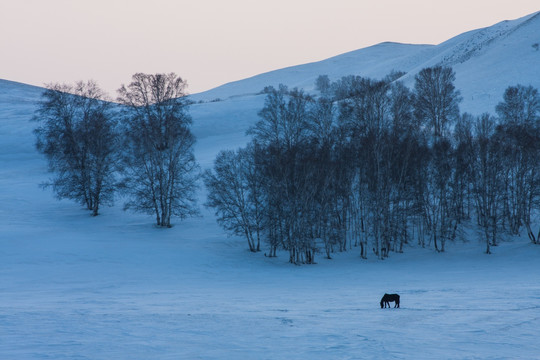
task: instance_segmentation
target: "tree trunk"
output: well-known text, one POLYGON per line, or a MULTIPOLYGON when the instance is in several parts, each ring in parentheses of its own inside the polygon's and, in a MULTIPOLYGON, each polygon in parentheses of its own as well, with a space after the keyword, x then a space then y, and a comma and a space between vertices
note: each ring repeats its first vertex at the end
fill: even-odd
POLYGON ((94 206, 92 210, 93 212, 92 211, 92 216, 98 216, 99 204, 98 200, 97 202, 96 200, 94 203, 94 206))
POLYGON ((533 244, 538 244, 540 241, 540 228, 539 230, 538 237, 535 238, 535 236, 531 228, 530 223, 531 222, 526 221, 525 224, 527 229, 527 233, 529 238, 533 244))
POLYGON ((485 228, 486 246, 486 254, 491 254, 490 247, 490 238, 488 228, 486 223, 485 228))
POLYGON ((362 259, 366 259, 367 257, 365 253, 365 249, 364 242, 362 241, 360 241, 361 253, 361 257, 362 259))
POLYGON ((248 245, 250 252, 255 252, 255 249, 253 244, 249 233, 248 230, 246 230, 244 231, 245 235, 246 239, 247 239, 248 245))

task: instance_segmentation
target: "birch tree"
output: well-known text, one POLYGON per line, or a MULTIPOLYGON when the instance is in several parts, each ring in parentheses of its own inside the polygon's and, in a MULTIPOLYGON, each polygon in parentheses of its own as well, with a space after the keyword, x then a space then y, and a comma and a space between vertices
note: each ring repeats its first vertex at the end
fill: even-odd
POLYGON ((118 154, 119 146, 119 137, 116 118, 111 105, 103 91, 92 81, 85 82, 81 81, 74 85, 62 84, 49 84, 43 94, 34 118, 40 123, 35 132, 37 139, 36 145, 38 150, 46 156, 50 172, 54 174, 52 179, 44 186, 51 186, 57 197, 75 200, 91 210, 93 216, 98 216, 101 204, 112 204, 117 186, 117 181, 114 175, 119 168, 118 154))
POLYGON ((138 73, 132 76, 132 81, 128 86, 123 85, 118 92, 118 100, 124 107, 125 150, 124 154, 125 168, 124 186, 130 198, 125 207, 156 216, 156 226, 171 227, 171 218, 175 216, 181 219, 197 214, 195 190, 199 173, 193 150, 195 139, 190 129, 192 120, 188 112, 188 103, 185 98, 186 82, 175 74, 148 74, 138 73))

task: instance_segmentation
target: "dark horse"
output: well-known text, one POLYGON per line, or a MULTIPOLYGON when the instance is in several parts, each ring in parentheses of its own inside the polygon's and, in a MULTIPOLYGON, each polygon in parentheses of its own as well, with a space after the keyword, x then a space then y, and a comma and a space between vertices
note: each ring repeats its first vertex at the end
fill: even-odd
POLYGON ((382 308, 386 308, 387 305, 390 309, 390 305, 389 302, 395 302, 395 309, 396 307, 399 308, 400 306, 400 296, 397 294, 387 294, 385 293, 380 302, 381 309, 382 308))

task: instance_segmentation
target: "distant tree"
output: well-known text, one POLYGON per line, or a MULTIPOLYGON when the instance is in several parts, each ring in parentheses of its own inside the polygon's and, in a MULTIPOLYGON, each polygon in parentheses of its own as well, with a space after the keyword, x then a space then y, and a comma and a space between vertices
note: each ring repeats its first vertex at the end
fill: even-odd
POLYGON ((435 249, 444 253, 446 241, 452 239, 453 232, 452 231, 457 221, 452 210, 451 204, 452 194, 451 183, 454 170, 452 144, 448 138, 444 137, 439 139, 435 142, 430 150, 431 154, 430 161, 427 165, 428 167, 427 190, 424 195, 424 200, 427 210, 427 218, 430 225, 432 238, 434 242, 435 249), (440 248, 437 244, 438 239, 440 243, 440 248))
POLYGON ((489 114, 484 114, 477 119, 475 126, 476 134, 474 145, 475 157, 472 165, 474 173, 472 180, 475 197, 479 225, 484 231, 486 246, 486 253, 491 254, 490 245, 496 245, 497 230, 501 216, 502 203, 502 199, 504 191, 503 182, 503 165, 501 155, 501 149, 500 138, 495 131, 496 126, 495 121, 489 114))
POLYGON ((501 123, 497 130, 502 140, 501 145, 506 172, 504 179, 506 191, 504 213, 509 223, 511 232, 517 234, 521 226, 525 225, 532 242, 539 242, 534 236, 531 227, 531 213, 534 208, 538 209, 540 204, 540 96, 537 89, 531 86, 516 85, 508 87, 505 91, 502 101, 495 107, 501 123))
POLYGON ((423 69, 416 75, 414 88, 415 100, 415 113, 417 118, 427 123, 435 139, 439 138, 446 135, 447 128, 450 123, 458 119, 459 113, 460 92, 454 87, 455 74, 451 68, 445 67, 437 66, 423 69))
POLYGON ((328 75, 319 75, 315 83, 315 88, 323 95, 327 95, 330 93, 331 89, 331 83, 329 78, 328 75))
POLYGON ((131 199, 126 203, 126 208, 155 215, 157 226, 171 227, 171 217, 176 216, 182 219, 197 213, 195 190, 199 173, 193 150, 195 139, 190 130, 191 118, 187 112, 188 104, 185 98, 186 82, 175 74, 146 74, 138 73, 133 75, 132 82, 127 86, 122 86, 118 91, 118 100, 124 107, 124 125, 126 142, 124 155, 125 171, 125 187, 131 199))
POLYGON ((507 125, 518 126, 528 126, 532 129, 539 127, 540 117, 540 96, 537 89, 530 86, 524 86, 519 84, 515 86, 511 86, 506 89, 503 96, 503 101, 496 106, 496 111, 503 123, 507 125))
POLYGON ((450 67, 437 66, 423 69, 415 76, 414 95, 414 113, 419 122, 423 124, 430 131, 430 159, 426 169, 426 187, 423 192, 423 198, 422 202, 425 213, 425 221, 431 233, 431 238, 434 242, 436 250, 444 252, 446 240, 453 239, 459 217, 456 211, 455 202, 460 190, 455 181, 456 177, 455 153, 450 137, 449 125, 459 119, 459 103, 461 99, 459 91, 454 87, 455 74, 450 67), (440 240, 440 248, 439 248, 436 240, 440 240))
POLYGON ((258 174, 263 180, 265 207, 265 223, 271 250, 275 250, 275 246, 280 246, 289 252, 290 263, 313 263, 316 246, 312 220, 314 216, 311 205, 314 200, 313 192, 315 188, 313 184, 314 168, 307 165, 313 162, 314 153, 311 149, 311 132, 315 125, 309 123, 313 119, 310 107, 314 99, 302 90, 294 89, 290 90, 281 84, 278 89, 268 87, 264 106, 259 113, 259 121, 247 133, 253 135, 253 141, 260 149, 257 159, 258 174))
POLYGON ((206 205, 214 209, 220 225, 232 234, 245 237, 251 252, 260 251, 260 241, 262 228, 262 209, 263 203, 260 197, 258 178, 254 173, 254 154, 247 149, 241 149, 237 151, 220 151, 214 162, 214 168, 205 172, 203 177, 208 193, 208 199, 206 205))
POLYGON ((386 82, 391 83, 397 81, 397 80, 407 74, 405 73, 407 72, 392 70, 384 79, 386 82))
POLYGON ((474 149, 474 144, 473 126, 475 122, 475 117, 465 112, 458 120, 454 127, 453 138, 455 145, 455 157, 454 162, 455 170, 452 182, 452 206, 458 221, 459 222, 470 218, 473 199, 471 189, 471 185, 474 179, 474 174, 473 167, 476 156, 474 149))
POLYGON ((410 220, 416 212, 414 206, 414 185, 417 181, 418 173, 417 169, 420 165, 416 156, 418 152, 419 142, 421 135, 421 128, 417 120, 413 115, 413 99, 412 92, 400 82, 394 81, 391 86, 390 95, 390 116, 391 120, 390 129, 387 137, 388 147, 387 164, 391 181, 391 229, 391 233, 394 240, 394 244, 399 246, 396 251, 402 252, 404 244, 408 243, 409 237, 410 220))
MULTIPOLYGON (((357 197, 365 211, 367 228, 373 240, 373 249, 377 256, 382 259, 388 255, 393 231, 391 221, 392 215, 389 197, 392 190, 391 184, 390 165, 391 146, 388 139, 392 124, 392 110, 391 87, 388 81, 352 76, 341 78, 334 86, 339 104, 339 124, 342 131, 346 133, 350 143, 350 147, 355 153, 356 162, 349 165, 354 167, 357 175, 354 179, 358 182, 354 186, 360 193, 357 197)), ((367 244, 361 244, 364 249, 367 244)))
POLYGON ((40 125, 35 131, 37 138, 37 149, 47 157, 50 171, 55 175, 46 186, 52 186, 58 198, 72 199, 82 204, 92 211, 93 217, 98 215, 100 206, 104 203, 112 203, 117 183, 114 174, 118 167, 118 159, 119 139, 116 119, 104 93, 94 81, 84 82, 80 81, 74 85, 58 84, 49 84, 43 94, 34 118, 40 125))

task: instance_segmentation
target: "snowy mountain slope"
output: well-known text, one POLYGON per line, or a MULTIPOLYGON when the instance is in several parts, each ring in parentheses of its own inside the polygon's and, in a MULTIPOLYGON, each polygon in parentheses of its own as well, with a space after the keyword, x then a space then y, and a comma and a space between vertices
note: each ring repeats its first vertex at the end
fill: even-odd
MULTIPOLYGON (((463 100, 460 106, 462 111, 478 115, 484 112, 494 113, 496 104, 501 101, 504 90, 509 86, 519 83, 540 88, 540 51, 534 44, 540 44, 540 13, 535 13, 515 20, 501 22, 490 27, 466 32, 438 45, 416 45, 392 43, 388 42, 340 55, 321 61, 273 71, 242 80, 230 83, 202 93, 192 95, 193 101, 204 101, 236 99, 248 96, 253 97, 268 85, 276 86, 281 83, 294 87, 300 87, 309 91, 313 91, 315 79, 322 74, 327 74, 332 81, 351 74, 377 78, 382 78, 393 70, 407 72, 401 80, 408 86, 413 86, 415 75, 423 68, 437 65, 452 66, 456 73, 456 87, 461 91, 463 100)), ((245 102, 245 107, 230 107, 222 104, 222 116, 234 120, 238 112, 243 112, 241 121, 231 120, 228 125, 231 132, 245 130, 256 121, 257 112, 250 108, 250 102, 245 102), (248 112, 251 120, 246 123, 248 112)), ((198 106, 194 106, 194 118, 205 126, 213 120, 198 106)))
MULTIPOLYGON (((317 257, 318 265, 295 267, 287 264, 287 255, 272 259, 248 252, 243 239, 225 237, 211 213, 201 206, 202 217, 190 219, 166 230, 153 228, 153 217, 123 212, 121 198, 116 206, 102 208, 102 216, 94 218, 71 201, 56 201, 50 190, 44 191, 37 186, 48 178, 45 159, 34 149, 32 113, 43 89, 0 80, 0 359, 283 359, 287 358, 310 359, 449 359, 538 358, 540 347, 538 343, 540 284, 535 272, 540 256, 540 247, 531 245, 526 238, 515 238, 494 248, 491 256, 482 255, 483 247, 473 229, 466 228, 461 236, 466 243, 448 244, 444 255, 412 245, 384 261, 359 259, 358 249, 336 254, 334 261, 317 257), (378 302, 385 292, 400 292, 403 308, 380 310, 378 302)), ((286 74, 291 79, 272 74, 274 81, 307 86, 325 69, 330 76, 346 75, 357 60, 375 76, 383 76, 390 70, 416 69, 443 59, 453 59, 464 96, 494 93, 509 80, 507 72, 519 65, 514 76, 538 82, 535 52, 529 43, 538 41, 538 15, 507 24, 509 29, 502 37, 482 36, 474 40, 478 30, 438 46, 383 44, 334 58, 334 66, 310 64, 286 74), (464 42, 486 44, 466 57, 464 42)), ((211 100, 221 94, 223 101, 194 104, 191 109, 197 138, 196 155, 204 168, 210 166, 218 150, 245 144, 244 130, 254 123, 265 96, 253 95, 266 85, 269 77, 194 95, 211 100)))
POLYGON ((469 112, 476 115, 486 112, 494 113, 496 104, 501 100, 505 89, 509 86, 518 84, 531 85, 540 89, 540 51, 536 50, 534 44, 540 43, 540 13, 535 13, 513 21, 504 21, 487 28, 475 30, 458 36, 437 46, 442 51, 408 73, 403 80, 411 87, 413 83, 414 75, 425 67, 438 65, 451 66, 456 73, 456 87, 462 92, 463 100, 460 106, 462 112, 469 112))
POLYGON ((383 77, 393 70, 408 71, 416 66, 424 59, 426 50, 433 48, 433 45, 415 45, 387 42, 333 57, 322 61, 290 67, 265 73, 246 79, 226 84, 206 92, 192 95, 194 100, 212 100, 218 98, 224 99, 234 96, 239 96, 258 93, 266 86, 276 86, 282 82, 290 87, 297 87, 312 91, 316 78, 320 75, 325 74, 335 80, 345 75, 356 74, 378 78, 383 77))
POLYGON ((540 13, 536 13, 508 31, 500 37, 495 37, 477 53, 466 61, 455 65, 454 67, 457 74, 456 81, 456 87, 462 89, 463 102, 462 109, 473 113, 494 112, 494 106, 502 99, 502 95, 507 86, 516 84, 531 85, 540 89, 540 50, 533 45, 540 44, 540 13))

